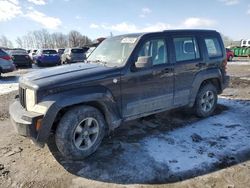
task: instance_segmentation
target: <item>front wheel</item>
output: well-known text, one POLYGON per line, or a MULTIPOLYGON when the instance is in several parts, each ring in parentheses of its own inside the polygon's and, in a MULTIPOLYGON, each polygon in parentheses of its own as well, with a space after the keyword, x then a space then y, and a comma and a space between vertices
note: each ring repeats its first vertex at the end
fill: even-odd
POLYGON ((199 91, 197 95, 194 107, 195 112, 198 117, 207 117, 211 115, 214 111, 216 107, 217 103, 217 98, 218 98, 217 94, 217 90, 215 86, 212 84, 207 84, 203 86, 202 86, 199 91))
POLYGON ((83 159, 95 152, 102 140, 105 134, 105 121, 103 116, 100 111, 93 107, 89 106, 79 106, 73 108, 67 112, 65 114, 60 121, 56 131, 55 139, 58 149, 62 154, 65 157, 70 159, 77 160, 83 159))

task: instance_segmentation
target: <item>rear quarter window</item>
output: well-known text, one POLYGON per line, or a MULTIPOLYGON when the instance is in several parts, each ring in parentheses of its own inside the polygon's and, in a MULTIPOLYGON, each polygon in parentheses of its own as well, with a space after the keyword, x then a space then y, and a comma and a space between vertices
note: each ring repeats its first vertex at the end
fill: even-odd
POLYGON ((208 56, 211 58, 222 57, 223 53, 222 55, 222 50, 218 39, 215 37, 207 37, 209 38, 205 38, 205 43, 207 48, 208 56))

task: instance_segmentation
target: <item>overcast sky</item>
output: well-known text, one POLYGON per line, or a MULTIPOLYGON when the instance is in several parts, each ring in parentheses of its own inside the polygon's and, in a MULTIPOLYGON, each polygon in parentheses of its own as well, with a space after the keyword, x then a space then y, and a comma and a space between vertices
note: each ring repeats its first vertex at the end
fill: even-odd
POLYGON ((215 29, 235 40, 239 40, 245 38, 250 38, 250 0, 183 0, 179 1, 171 0, 0 0, 0 35, 6 35, 10 40, 15 41, 17 36, 21 36, 32 30, 47 29, 51 32, 58 32, 67 33, 71 30, 77 30, 93 39, 104 36, 109 36, 111 31, 115 35, 134 32, 139 32, 156 31, 168 29, 185 28, 202 28, 215 29))

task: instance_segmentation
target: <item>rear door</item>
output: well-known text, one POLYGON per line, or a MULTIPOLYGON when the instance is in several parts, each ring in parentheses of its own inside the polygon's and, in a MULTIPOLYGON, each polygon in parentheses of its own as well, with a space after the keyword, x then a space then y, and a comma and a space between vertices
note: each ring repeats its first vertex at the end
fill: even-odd
POLYGON ((201 49, 199 44, 200 38, 193 35, 183 35, 179 36, 173 36, 172 40, 173 42, 174 48, 173 46, 175 56, 174 75, 175 79, 174 80, 175 89, 174 94, 174 105, 176 106, 180 106, 187 105, 189 101, 190 93, 192 88, 192 84, 197 73, 201 70, 205 68, 205 63, 203 59, 202 55, 204 54, 200 53, 201 49))
POLYGON ((173 65, 170 61, 168 49, 168 45, 164 36, 159 37, 155 38, 148 38, 140 43, 139 46, 140 46, 134 55, 134 61, 131 68, 125 75, 121 77, 122 108, 123 117, 143 116, 143 115, 152 113, 159 110, 173 107, 172 106, 173 100, 173 65), (153 66, 149 68, 139 69, 135 68, 135 63, 139 57, 143 57, 144 56, 150 56, 152 59, 153 66))

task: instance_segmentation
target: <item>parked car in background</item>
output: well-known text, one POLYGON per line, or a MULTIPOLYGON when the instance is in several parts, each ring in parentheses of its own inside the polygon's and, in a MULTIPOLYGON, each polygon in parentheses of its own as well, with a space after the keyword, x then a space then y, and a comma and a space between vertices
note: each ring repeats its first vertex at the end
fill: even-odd
POLYGON ((50 49, 41 49, 40 51, 39 49, 34 57, 34 60, 38 67, 39 66, 52 66, 59 65, 60 63, 60 57, 57 52, 56 50, 50 49))
POLYGON ((11 57, 8 53, 1 49, 0 50, 0 77, 2 73, 4 73, 11 72, 15 70, 15 66, 11 57))
POLYGON ((14 63, 17 67, 21 67, 23 66, 28 67, 32 67, 32 61, 29 55, 26 50, 22 49, 11 49, 13 50, 9 50, 9 53, 12 57, 14 63))
POLYGON ((226 49, 226 53, 227 59, 228 61, 232 61, 234 57, 234 52, 231 50, 227 48, 226 49))
POLYGON ((66 48, 64 52, 61 57, 61 62, 62 64, 66 64, 80 62, 84 62, 85 58, 86 60, 86 56, 85 54, 87 50, 88 49, 78 48, 66 48))
POLYGON ((62 53, 63 54, 65 50, 64 48, 60 48, 58 49, 57 50, 58 54, 61 58, 62 53))
POLYGON ((32 61, 34 61, 34 56, 36 55, 37 49, 33 49, 35 50, 30 50, 29 55, 32 61))

